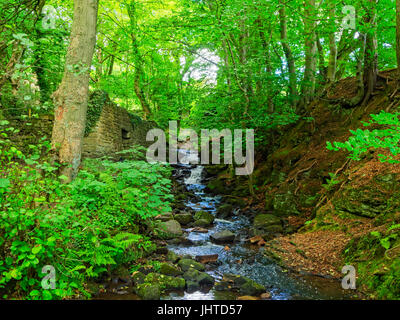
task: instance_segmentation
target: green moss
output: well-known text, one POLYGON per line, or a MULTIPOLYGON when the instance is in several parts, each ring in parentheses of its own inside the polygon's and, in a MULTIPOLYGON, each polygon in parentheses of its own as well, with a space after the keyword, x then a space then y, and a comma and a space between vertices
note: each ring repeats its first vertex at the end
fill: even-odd
POLYGON ((365 291, 371 298, 386 299, 400 299, 400 242, 397 238, 397 233, 389 232, 383 234, 377 233, 371 233, 365 236, 351 240, 344 251, 345 263, 356 267, 357 275, 357 286, 365 291), (386 239, 389 235, 393 238, 387 242, 381 241, 386 239), (386 249, 382 244, 386 244, 386 249))
POLYGON ((91 133, 93 129, 96 125, 99 120, 104 106, 109 99, 109 97, 107 93, 99 90, 92 93, 89 99, 87 113, 87 118, 85 130, 85 137, 86 137, 91 133))

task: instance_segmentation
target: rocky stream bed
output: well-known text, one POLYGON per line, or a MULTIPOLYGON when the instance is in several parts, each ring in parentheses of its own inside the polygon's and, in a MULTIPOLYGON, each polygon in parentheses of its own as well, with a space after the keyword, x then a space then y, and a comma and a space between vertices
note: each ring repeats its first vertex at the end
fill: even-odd
MULTIPOLYGON (((349 292, 342 290, 340 281, 313 275, 299 274, 288 271, 267 254, 265 247, 254 241, 262 232, 277 233, 283 231, 280 219, 268 214, 260 214, 252 215, 242 211, 239 206, 225 201, 227 197, 211 194, 205 184, 211 177, 202 165, 175 165, 174 177, 185 192, 176 196, 181 202, 179 208, 175 208, 173 215, 160 218, 160 227, 158 231, 163 234, 163 246, 157 252, 165 257, 158 270, 141 270, 133 274, 129 280, 114 279, 114 283, 108 284, 107 289, 97 297, 98 299, 195 300, 225 300, 246 299, 250 300, 267 299, 345 299, 350 298, 349 292)), ((180 150, 189 157, 189 151, 180 150)))

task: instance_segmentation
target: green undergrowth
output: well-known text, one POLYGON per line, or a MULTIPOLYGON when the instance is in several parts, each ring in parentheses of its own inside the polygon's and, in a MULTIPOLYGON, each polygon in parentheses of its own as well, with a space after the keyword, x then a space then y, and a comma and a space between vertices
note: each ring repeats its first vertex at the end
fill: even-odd
POLYGON ((357 280, 358 286, 360 286, 368 292, 371 298, 384 299, 400 299, 400 224, 392 224, 388 229, 383 232, 374 231, 364 236, 356 238, 350 241, 346 248, 344 253, 346 264, 357 266, 356 267, 358 277, 357 280))
POLYGON ((89 298, 91 293, 87 288, 89 282, 109 275, 121 265, 131 266, 137 260, 150 254, 155 250, 155 246, 146 235, 146 231, 154 216, 171 211, 171 169, 167 166, 138 161, 113 162, 106 159, 85 161, 77 178, 70 184, 63 183, 64 177, 57 176, 58 165, 52 163, 44 156, 50 150, 50 143, 44 140, 29 147, 30 152, 23 153, 8 139, 9 135, 18 133, 18 130, 9 127, 8 121, 1 121, 0 129, 0 297, 10 299, 42 299, 89 298), (49 282, 44 281, 42 270, 44 266, 52 266, 55 270, 55 289, 44 289, 49 282))

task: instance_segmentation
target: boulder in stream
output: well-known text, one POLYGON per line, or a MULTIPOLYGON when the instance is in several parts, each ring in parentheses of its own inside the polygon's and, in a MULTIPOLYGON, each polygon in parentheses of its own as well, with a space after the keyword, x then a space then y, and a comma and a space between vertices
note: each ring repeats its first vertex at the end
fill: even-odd
POLYGON ((196 256, 195 260, 203 264, 208 263, 212 263, 217 261, 219 256, 218 254, 215 254, 211 255, 200 255, 196 256))
POLYGON ((205 272, 201 272, 193 268, 189 268, 183 275, 183 277, 187 282, 188 283, 196 283, 200 286, 211 286, 213 285, 215 281, 213 277, 205 272))
POLYGON ((229 274, 225 274, 222 281, 216 286, 216 290, 225 290, 229 289, 237 291, 244 296, 258 296, 266 292, 266 288, 262 285, 249 278, 239 275, 229 274))
POLYGON ((219 207, 217 210, 217 217, 221 219, 225 219, 231 216, 233 212, 233 206, 230 204, 224 204, 220 206, 219 207))
POLYGON ((200 219, 196 221, 193 224, 194 227, 201 228, 205 228, 209 226, 210 226, 210 222, 205 219, 200 219))
MULTIPOLYGON (((194 216, 194 220, 197 221, 201 220, 205 220, 205 222, 209 225, 213 223, 215 218, 212 214, 206 211, 201 210, 201 211, 196 212, 194 216)), ((198 225, 196 226, 200 226, 200 227, 202 226, 198 225)))
POLYGON ((182 274, 183 272, 177 267, 171 264, 167 263, 162 263, 160 267, 160 273, 164 275, 173 276, 177 276, 182 274))
POLYGON ((199 271, 203 271, 205 270, 205 266, 202 264, 194 260, 190 259, 181 259, 178 263, 179 267, 185 272, 191 268, 195 269, 199 271))
POLYGON ((211 235, 210 237, 211 241, 218 244, 229 243, 234 242, 235 238, 235 234, 228 230, 222 230, 224 231, 217 232, 211 235))

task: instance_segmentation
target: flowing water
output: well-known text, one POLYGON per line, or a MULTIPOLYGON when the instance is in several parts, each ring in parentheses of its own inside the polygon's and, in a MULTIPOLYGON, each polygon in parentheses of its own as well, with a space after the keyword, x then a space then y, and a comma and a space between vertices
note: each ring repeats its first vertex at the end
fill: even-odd
MULTIPOLYGON (((221 280, 224 273, 230 273, 248 277, 265 286, 273 299, 285 300, 292 299, 351 299, 351 292, 343 290, 339 281, 315 276, 297 275, 284 270, 263 253, 263 248, 251 246, 244 240, 248 238, 247 228, 251 225, 251 221, 237 210, 229 220, 215 219, 213 227, 209 229, 207 233, 192 232, 188 230, 188 238, 192 244, 169 245, 168 249, 180 255, 192 255, 190 256, 218 254, 219 265, 207 272, 217 280, 221 280), (221 230, 229 230, 235 233, 239 241, 229 245, 230 250, 226 250, 225 246, 215 244, 210 241, 210 235, 221 230)), ((195 211, 203 210, 215 214, 218 206, 221 202, 221 197, 210 195, 205 192, 206 187, 203 179, 204 167, 200 165, 195 166, 182 164, 175 167, 175 175, 177 180, 185 185, 187 189, 195 194, 197 200, 187 200, 185 206, 195 211)), ((212 289, 204 292, 198 291, 193 293, 183 292, 173 292, 161 298, 164 300, 234 300, 238 296, 231 292, 220 292, 212 289)), ((123 294, 109 293, 101 294, 98 299, 111 299, 128 300, 139 299, 136 295, 127 292, 123 294)), ((189 151, 179 150, 190 160, 193 156, 189 151)))
MULTIPOLYGON (((263 249, 248 245, 245 241, 248 236, 245 231, 250 225, 250 221, 237 210, 229 220, 216 219, 212 228, 206 233, 190 232, 188 238, 193 243, 189 245, 171 245, 167 248, 178 254, 195 256, 202 255, 219 254, 220 265, 208 273, 218 280, 222 279, 223 274, 230 273, 246 276, 267 287, 271 294, 273 299, 344 299, 349 298, 349 293, 342 290, 340 281, 314 276, 302 276, 291 274, 283 270, 274 261, 263 254, 263 249), (230 250, 225 250, 225 245, 217 245, 210 242, 210 235, 221 230, 229 230, 234 232, 239 240, 234 245, 230 245, 230 250)), ((218 206, 221 202, 221 197, 208 194, 204 191, 206 187, 203 181, 203 175, 204 167, 200 165, 195 166, 185 165, 178 165, 176 169, 176 176, 185 178, 180 180, 185 184, 187 189, 193 192, 200 201, 189 200, 184 204, 195 211, 202 210, 215 214, 218 206)), ((164 299, 205 300, 217 300, 236 298, 232 293, 222 292, 212 290, 208 292, 200 292, 179 294, 172 294, 164 299)), ((183 149, 179 152, 185 153, 190 160, 191 154, 183 149)))

